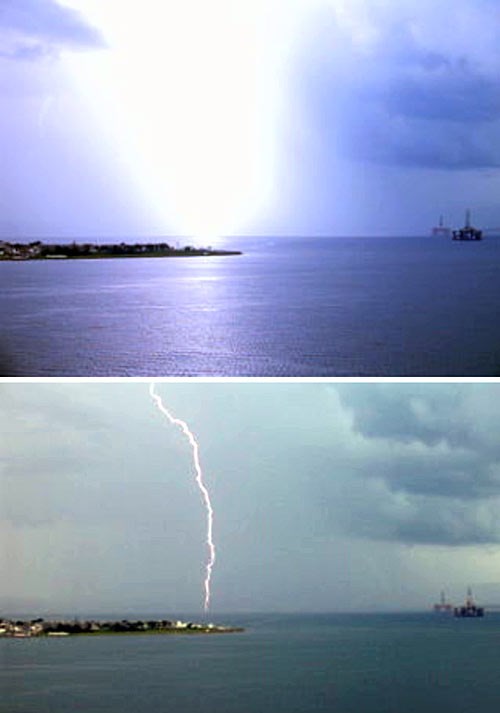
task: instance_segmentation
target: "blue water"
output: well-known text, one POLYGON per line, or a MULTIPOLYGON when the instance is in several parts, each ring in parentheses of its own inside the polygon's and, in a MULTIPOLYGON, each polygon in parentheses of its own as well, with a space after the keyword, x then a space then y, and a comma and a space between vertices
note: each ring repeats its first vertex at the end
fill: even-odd
POLYGON ((438 615, 323 615, 242 617, 238 620, 249 627, 246 633, 216 636, 145 636, 17 640, 0 640, 0 713, 69 713, 75 711, 121 713, 497 713, 500 696, 500 677, 498 673, 498 643, 500 639, 500 615, 490 614, 483 620, 460 620, 438 615))
POLYGON ((8 376, 494 376, 500 374, 500 238, 467 244, 428 238, 316 238, 234 239, 229 246, 244 250, 244 256, 178 259, 121 259, 90 261, 0 263, 0 374, 8 376))

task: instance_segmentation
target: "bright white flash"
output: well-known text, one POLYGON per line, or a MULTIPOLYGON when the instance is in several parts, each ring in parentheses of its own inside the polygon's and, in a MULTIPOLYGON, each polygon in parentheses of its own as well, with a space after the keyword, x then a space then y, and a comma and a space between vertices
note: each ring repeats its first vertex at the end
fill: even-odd
POLYGON ((287 87, 287 65, 296 31, 307 7, 313 0, 146 0, 64 0, 64 4, 81 11, 91 24, 103 33, 108 48, 100 52, 66 53, 63 61, 75 84, 86 97, 86 103, 123 168, 128 168, 138 193, 144 195, 144 204, 159 226, 170 224, 178 233, 212 237, 236 233, 273 199, 279 120, 287 87))
POLYGON ((206 565, 204 585, 204 608, 206 612, 209 608, 211 595, 211 580, 212 570, 215 562, 216 552, 213 537, 213 525, 214 513, 209 493, 203 479, 203 474, 199 457, 199 447, 195 437, 185 421, 173 416, 164 405, 161 398, 155 391, 155 384, 151 382, 149 390, 150 395, 160 412, 169 420, 171 424, 179 427, 187 438, 192 448, 193 454, 193 460, 196 476, 196 482, 199 488, 206 509, 207 519, 206 543, 208 548, 208 559, 206 565))

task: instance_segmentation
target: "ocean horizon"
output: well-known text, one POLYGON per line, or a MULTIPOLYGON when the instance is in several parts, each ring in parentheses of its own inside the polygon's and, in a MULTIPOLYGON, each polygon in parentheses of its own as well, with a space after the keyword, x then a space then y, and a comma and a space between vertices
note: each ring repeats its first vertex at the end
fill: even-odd
POLYGON ((500 329, 496 309, 500 293, 500 238, 489 237, 478 243, 462 244, 443 237, 383 238, 264 238, 233 238, 216 246, 244 251, 242 256, 165 258, 0 262, 0 369, 3 376, 63 376, 280 377, 497 376, 500 372, 500 329))
POLYGON ((290 713, 336 712, 341 713, 452 713, 476 710, 486 713, 496 711, 500 689, 496 663, 496 644, 500 631, 500 615, 493 613, 480 620, 463 620, 435 613, 262 615, 241 617, 239 624, 248 626, 245 632, 225 635, 173 636, 77 636, 60 639, 0 639, 2 661, 0 710, 5 713, 65 713, 71 709, 120 713, 168 711, 219 713, 260 713, 267 711, 290 713))

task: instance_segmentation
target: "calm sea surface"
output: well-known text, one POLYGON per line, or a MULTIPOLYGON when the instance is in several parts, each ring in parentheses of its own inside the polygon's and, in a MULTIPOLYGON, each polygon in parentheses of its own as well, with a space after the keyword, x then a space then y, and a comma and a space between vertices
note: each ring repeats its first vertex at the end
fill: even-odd
POLYGON ((500 643, 500 615, 489 614, 482 620, 456 620, 445 615, 327 615, 242 617, 238 620, 250 628, 243 634, 204 636, 110 636, 58 639, 0 640, 0 713, 69 713, 75 711, 117 713, 477 713, 497 713, 500 697, 498 658, 500 643))
POLYGON ((500 239, 489 237, 478 244, 428 238, 334 238, 233 239, 228 246, 244 250, 244 256, 178 259, 125 259, 0 263, 0 373, 5 376, 406 376, 492 376, 500 374, 500 239))

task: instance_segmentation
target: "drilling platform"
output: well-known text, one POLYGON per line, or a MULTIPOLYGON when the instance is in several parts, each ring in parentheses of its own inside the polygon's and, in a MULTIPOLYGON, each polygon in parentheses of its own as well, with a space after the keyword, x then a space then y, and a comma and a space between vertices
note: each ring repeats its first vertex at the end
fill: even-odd
POLYGON ((438 237, 440 236, 445 237, 449 237, 451 233, 451 229, 444 225, 443 216, 444 215, 440 215, 439 224, 432 229, 432 237, 438 237))
POLYGON ((473 600, 471 588, 469 587, 467 591, 467 595, 465 603, 463 606, 455 607, 454 610, 454 616, 462 618, 479 618, 484 616, 484 607, 478 607, 473 600))
POLYGON ((453 611, 453 607, 452 603, 446 600, 444 591, 441 591, 440 601, 434 604, 433 608, 435 612, 441 612, 450 613, 453 611))
POLYGON ((470 221, 470 211, 471 210, 467 209, 466 214, 465 226, 463 228, 454 230, 452 232, 452 239, 459 241, 478 241, 482 239, 483 235, 483 231, 473 227, 470 221))

